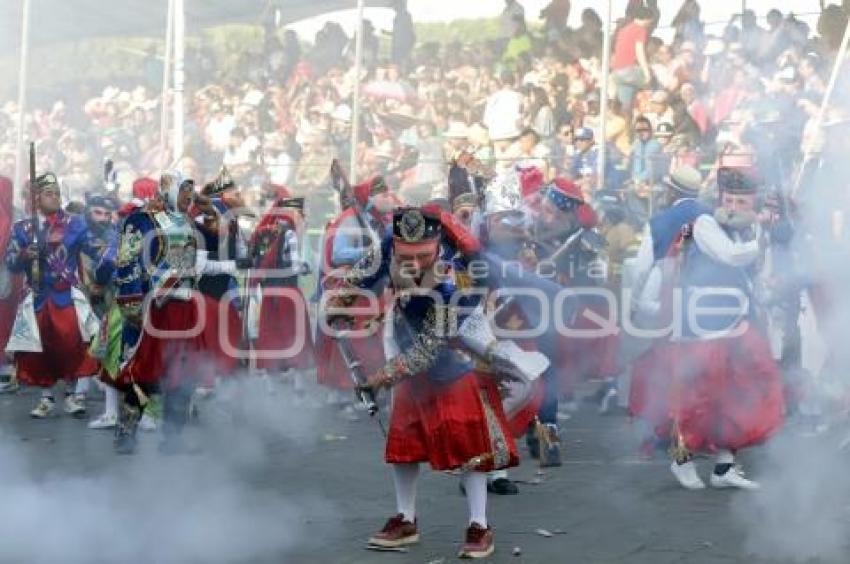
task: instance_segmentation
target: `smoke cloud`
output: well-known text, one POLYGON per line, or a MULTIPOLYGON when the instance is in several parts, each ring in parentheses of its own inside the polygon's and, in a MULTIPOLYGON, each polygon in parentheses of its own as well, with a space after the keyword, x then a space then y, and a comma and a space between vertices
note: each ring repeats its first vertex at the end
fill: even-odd
POLYGON ((157 455, 154 442, 160 437, 141 436, 139 453, 131 457, 104 457, 104 466, 84 475, 75 474, 80 464, 62 466, 60 457, 41 456, 51 468, 47 473, 37 467, 23 443, 5 433, 0 438, 0 562, 91 564, 137 561, 164 563, 217 563, 269 560, 281 563, 292 549, 304 549, 306 516, 333 515, 329 502, 308 493, 288 498, 268 480, 269 450, 282 446, 294 457, 314 438, 306 432, 314 424, 310 412, 296 407, 282 394, 269 395, 267 385, 257 378, 247 382, 226 384, 216 396, 202 403, 203 426, 189 429, 186 440, 203 446, 201 454, 169 457, 157 455), (265 472, 264 480, 252 479, 252 470, 265 472))

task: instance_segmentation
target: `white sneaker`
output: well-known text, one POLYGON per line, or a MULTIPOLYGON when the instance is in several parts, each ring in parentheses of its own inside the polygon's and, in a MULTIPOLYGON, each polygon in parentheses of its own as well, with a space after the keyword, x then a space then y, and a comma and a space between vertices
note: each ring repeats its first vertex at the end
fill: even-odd
POLYGON ((64 405, 64 411, 68 414, 77 417, 85 415, 86 411, 85 400, 83 396, 79 396, 75 394, 65 396, 64 405))
POLYGON ((0 382, 0 394, 9 394, 17 392, 20 388, 17 380, 11 379, 9 380, 0 382))
POLYGON ((143 414, 139 422, 139 429, 146 432, 155 432, 157 429, 157 423, 154 418, 147 414, 143 414))
POLYGON ((31 417, 39 419, 43 419, 51 415, 55 410, 55 400, 46 397, 42 397, 36 406, 30 413, 31 417))
POLYGON ((616 388, 612 386, 606 391, 600 402, 599 409, 599 414, 607 414, 611 407, 613 401, 615 406, 618 395, 618 392, 616 388))
POLYGON ((671 471, 681 485, 685 488, 691 490, 698 490, 705 489, 705 484, 701 479, 697 473, 695 465, 692 460, 682 464, 678 464, 675 460, 671 464, 671 471))
POLYGON ((117 424, 117 416, 110 414, 105 414, 105 413, 93 420, 88 423, 88 428, 97 430, 98 429, 110 429, 114 428, 117 424))
POLYGON ((715 488, 736 488, 748 490, 756 490, 760 489, 760 483, 746 479, 737 468, 733 466, 724 475, 719 475, 712 473, 710 480, 711 486, 715 488))

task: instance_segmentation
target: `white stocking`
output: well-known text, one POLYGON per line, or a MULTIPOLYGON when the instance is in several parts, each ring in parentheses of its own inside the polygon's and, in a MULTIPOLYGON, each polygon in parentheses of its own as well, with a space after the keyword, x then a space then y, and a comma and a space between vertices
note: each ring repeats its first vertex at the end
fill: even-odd
POLYGON ((416 483, 419 472, 419 463, 412 463, 410 464, 392 464, 397 506, 397 511, 404 515, 404 519, 411 522, 415 522, 416 483))
POLYGON ((480 472, 469 472, 463 475, 463 481, 466 492, 466 497, 468 505, 470 518, 470 524, 474 522, 479 524, 483 527, 487 527, 486 509, 487 493, 487 474, 480 472))
POLYGON ((105 400, 104 405, 104 416, 109 417, 117 417, 118 413, 118 406, 119 400, 118 391, 114 388, 108 385, 104 385, 105 400))
POLYGON ((76 380, 75 394, 84 396, 88 393, 90 384, 92 379, 91 377, 82 377, 76 380))

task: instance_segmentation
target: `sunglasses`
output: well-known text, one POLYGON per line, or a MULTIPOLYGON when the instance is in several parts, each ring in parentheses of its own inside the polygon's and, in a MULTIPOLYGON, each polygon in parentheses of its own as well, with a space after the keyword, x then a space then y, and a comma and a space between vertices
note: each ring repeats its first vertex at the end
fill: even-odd
POLYGON ((637 128, 635 131, 638 133, 651 133, 651 129, 645 128, 637 128))

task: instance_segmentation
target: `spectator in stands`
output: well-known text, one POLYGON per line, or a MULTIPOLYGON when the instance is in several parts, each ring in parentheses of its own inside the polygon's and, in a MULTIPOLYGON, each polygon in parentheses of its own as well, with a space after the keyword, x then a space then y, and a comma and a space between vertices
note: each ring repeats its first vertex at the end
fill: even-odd
POLYGON ((648 28, 652 24, 653 14, 648 8, 640 8, 635 11, 635 19, 621 29, 617 34, 614 44, 614 50, 611 67, 614 81, 617 86, 617 94, 624 108, 630 111, 636 90, 649 83, 651 79, 651 72, 646 52, 646 47, 648 36, 648 28))

